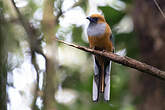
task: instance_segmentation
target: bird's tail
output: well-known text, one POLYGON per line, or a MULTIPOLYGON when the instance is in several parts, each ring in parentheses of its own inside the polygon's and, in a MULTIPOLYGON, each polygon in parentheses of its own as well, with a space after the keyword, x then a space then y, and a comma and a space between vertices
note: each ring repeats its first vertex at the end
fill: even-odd
POLYGON ((106 66, 105 69, 105 76, 104 74, 105 80, 104 78, 105 82, 104 80, 105 83, 104 92, 104 99, 105 101, 109 101, 110 99, 110 79, 111 65, 111 61, 108 61, 107 65, 104 66, 106 66))
POLYGON ((99 97, 99 89, 100 85, 99 87, 100 77, 99 72, 100 70, 100 66, 98 62, 98 61, 95 56, 93 57, 94 61, 94 69, 93 82, 93 88, 92 95, 92 99, 94 102, 98 101, 99 97))
POLYGON ((104 63, 100 63, 96 57, 94 57, 94 71, 93 86, 93 101, 98 101, 99 97, 99 92, 104 93, 104 99, 105 101, 109 101, 110 99, 110 75, 111 65, 111 61, 110 61, 106 59, 102 60, 103 62, 104 63))

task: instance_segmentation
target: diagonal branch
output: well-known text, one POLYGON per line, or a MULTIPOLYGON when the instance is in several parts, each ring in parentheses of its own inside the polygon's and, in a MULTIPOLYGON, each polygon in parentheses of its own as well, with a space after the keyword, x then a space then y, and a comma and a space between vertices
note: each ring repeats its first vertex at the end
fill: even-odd
POLYGON ((37 75, 37 82, 36 87, 34 92, 34 96, 31 106, 33 110, 36 109, 37 109, 36 102, 38 96, 37 92, 38 94, 39 88, 39 72, 40 74, 38 64, 36 62, 36 57, 35 53, 38 53, 42 55, 45 59, 46 62, 47 60, 47 59, 45 55, 42 51, 42 49, 40 45, 40 41, 42 40, 38 39, 37 32, 37 30, 26 20, 17 7, 14 1, 15 0, 11 0, 11 1, 18 16, 18 19, 25 30, 27 35, 28 35, 28 42, 30 46, 31 54, 31 61, 33 65, 37 75))
POLYGON ((107 58, 115 62, 123 65, 129 67, 133 68, 142 72, 145 72, 146 73, 154 76, 165 80, 165 71, 162 71, 154 67, 149 65, 136 60, 125 56, 126 57, 122 57, 118 55, 114 54, 110 52, 101 51, 90 49, 86 47, 80 46, 74 44, 68 43, 64 41, 56 39, 58 42, 63 43, 69 46, 85 51, 93 54, 102 56, 107 58))
POLYGON ((165 14, 164 13, 160 7, 157 1, 155 0, 154 1, 154 2, 156 6, 159 10, 162 16, 165 18, 165 14))

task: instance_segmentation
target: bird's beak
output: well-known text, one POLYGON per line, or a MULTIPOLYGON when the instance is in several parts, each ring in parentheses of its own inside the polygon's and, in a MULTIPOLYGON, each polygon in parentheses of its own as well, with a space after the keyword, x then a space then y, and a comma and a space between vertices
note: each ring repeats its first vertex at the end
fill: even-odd
POLYGON ((98 22, 94 19, 90 17, 85 18, 87 19, 92 23, 96 23, 98 22))
POLYGON ((86 20, 87 18, 90 22, 91 20, 91 18, 90 17, 86 17, 86 20))

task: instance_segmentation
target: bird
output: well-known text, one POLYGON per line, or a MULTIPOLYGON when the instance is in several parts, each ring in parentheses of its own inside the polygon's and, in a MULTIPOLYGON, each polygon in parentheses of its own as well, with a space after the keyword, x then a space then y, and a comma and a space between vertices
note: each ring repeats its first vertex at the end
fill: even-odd
MULTIPOLYGON (((92 15, 86 18, 87 19, 89 20, 89 24, 87 30, 88 39, 89 43, 89 47, 92 49, 101 51, 114 52, 114 37, 112 34, 111 28, 110 27, 106 21, 103 15, 97 14, 92 14, 92 15)), ((105 101, 109 101, 110 99, 110 77, 111 65, 111 61, 108 59, 97 55, 93 55, 94 63, 94 70, 93 81, 92 98, 93 101, 96 102, 99 100, 99 95, 100 93, 104 94, 104 99, 105 101)))

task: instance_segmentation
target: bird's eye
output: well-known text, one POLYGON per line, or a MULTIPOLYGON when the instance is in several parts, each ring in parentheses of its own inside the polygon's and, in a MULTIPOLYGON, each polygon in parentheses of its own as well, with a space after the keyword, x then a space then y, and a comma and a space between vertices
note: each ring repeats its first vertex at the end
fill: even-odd
POLYGON ((96 23, 98 20, 98 18, 97 17, 93 17, 93 19, 96 23))

